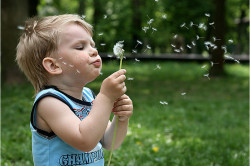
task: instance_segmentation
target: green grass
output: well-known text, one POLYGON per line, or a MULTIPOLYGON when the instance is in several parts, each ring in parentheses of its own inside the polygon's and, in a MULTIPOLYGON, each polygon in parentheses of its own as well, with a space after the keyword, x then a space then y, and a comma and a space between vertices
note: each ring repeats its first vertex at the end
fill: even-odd
MULTIPOLYGON (((207 69, 200 68, 206 64, 167 62, 134 62, 124 61, 124 66, 127 70, 127 77, 134 78, 132 81, 126 81, 128 91, 127 93, 133 101, 134 107, 134 113, 130 120, 130 124, 127 136, 122 146, 113 153, 112 165, 117 166, 180 166, 244 166, 249 164, 249 147, 248 143, 249 123, 249 66, 240 64, 225 64, 225 68, 228 74, 227 76, 208 79, 209 78, 202 76, 207 73, 207 69), (159 104, 161 100, 169 103, 166 105, 159 104), (157 64, 161 65, 161 69, 155 69, 157 64)), ((33 88, 29 85, 3 85, 2 90, 2 147, 1 145, 2 156, 1 165, 23 165, 27 166, 32 165, 31 142, 31 135, 29 127, 29 120, 31 107, 33 102, 32 98, 33 88)), ((103 79, 119 68, 118 61, 105 62, 103 68, 103 75, 87 86, 91 88, 97 93, 103 79)), ((105 150, 105 158, 107 163, 109 152, 105 150)))

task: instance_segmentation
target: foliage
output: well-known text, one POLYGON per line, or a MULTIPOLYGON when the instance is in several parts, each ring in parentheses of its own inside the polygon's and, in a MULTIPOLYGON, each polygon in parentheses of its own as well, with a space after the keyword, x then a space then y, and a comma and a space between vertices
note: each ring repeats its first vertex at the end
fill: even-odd
MULTIPOLYGON (((249 66, 236 64, 226 64, 225 67, 229 74, 225 77, 211 78, 210 80, 202 75, 208 70, 202 66, 210 64, 164 62, 142 62, 124 61, 123 65, 127 70, 127 78, 126 85, 128 89, 128 94, 133 101, 134 107, 134 113, 131 119, 127 136, 124 142, 120 148, 113 153, 112 165, 127 166, 141 165, 145 166, 170 165, 168 166, 181 165, 197 166, 204 165, 229 166, 237 166, 248 165, 249 161, 248 137, 249 81, 249 66), (160 101, 164 101, 169 104, 160 104, 160 101), (161 67, 161 69, 157 68, 157 65, 161 67)), ((32 166, 31 141, 31 133, 29 127, 30 112, 32 105, 33 88, 29 85, 8 85, 4 84, 2 88, 2 147, 1 145, 2 157, 1 164, 6 166, 19 165, 32 166)), ((103 75, 97 78, 98 79, 87 86, 91 88, 97 93, 103 79, 116 70, 119 62, 116 60, 104 63, 103 70, 103 75)), ((105 158, 107 163, 109 152, 105 150, 105 158)))
MULTIPOLYGON (((86 20, 93 24, 94 24, 95 34, 94 39, 100 52, 112 52, 112 47, 117 41, 124 40, 125 42, 125 50, 130 50, 127 52, 131 53, 133 49, 137 49, 137 52, 145 53, 174 53, 174 48, 170 47, 172 43, 180 43, 184 48, 183 53, 198 53, 200 54, 207 51, 204 46, 204 41, 212 41, 214 36, 213 33, 213 27, 208 24, 213 22, 214 14, 214 5, 212 0, 207 1, 193 0, 192 3, 187 0, 172 1, 170 0, 154 0, 146 1, 138 0, 120 1, 110 0, 104 3, 104 1, 98 0, 91 1, 87 0, 85 3, 85 10, 86 20), (196 46, 191 49, 186 48, 185 46, 196 39, 196 35, 204 37, 203 40, 196 41, 196 46), (143 41, 143 47, 135 48, 134 36, 143 41), (197 25, 203 23, 207 26, 207 30, 201 30, 196 26, 190 27, 191 22, 197 25), (144 27, 150 27, 146 34, 142 29, 144 27), (149 19, 154 19, 153 24, 149 25, 148 24, 149 19), (144 51, 147 45, 151 46, 151 50, 144 51), (138 3, 139 5, 134 9, 132 3, 138 3), (205 17, 205 13, 209 13, 212 17, 205 17), (180 36, 176 39, 172 39, 175 34, 180 36), (140 23, 133 23, 135 17, 140 23), (185 23, 187 28, 179 26, 185 23), (156 29, 156 31, 152 31, 152 27, 156 29), (162 18, 165 14, 166 19, 162 18), (136 24, 140 27, 135 27, 136 24)), ((243 11, 248 14, 245 16, 249 19, 248 7, 249 2, 244 0, 227 0, 227 4, 226 16, 228 27, 227 26, 226 37, 227 41, 233 39, 234 43, 226 43, 229 53, 236 53, 237 50, 246 54, 249 52, 248 40, 249 32, 249 25, 240 26, 235 20, 240 18, 240 13, 243 11), (242 32, 239 32, 238 28, 243 28, 242 32)), ((40 15, 46 15, 68 13, 77 13, 79 6, 79 0, 75 1, 65 0, 61 1, 57 0, 40 0, 40 4, 38 8, 40 15)))

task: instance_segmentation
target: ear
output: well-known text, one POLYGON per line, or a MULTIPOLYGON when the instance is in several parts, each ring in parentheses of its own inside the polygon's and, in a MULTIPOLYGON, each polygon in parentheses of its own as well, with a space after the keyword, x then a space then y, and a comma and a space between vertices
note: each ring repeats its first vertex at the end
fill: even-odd
POLYGON ((55 59, 50 57, 45 57, 47 58, 44 58, 42 63, 43 65, 43 66, 48 73, 53 75, 56 74, 61 74, 62 72, 62 70, 60 66, 56 61, 55 59))

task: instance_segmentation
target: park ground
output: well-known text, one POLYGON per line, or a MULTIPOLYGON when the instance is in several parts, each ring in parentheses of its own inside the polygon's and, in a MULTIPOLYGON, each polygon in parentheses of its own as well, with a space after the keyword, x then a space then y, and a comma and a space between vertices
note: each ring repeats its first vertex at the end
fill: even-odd
MULTIPOLYGON (((127 93, 133 101, 134 107, 134 113, 131 118, 127 136, 122 146, 113 153, 112 164, 114 166, 215 166, 247 166, 249 163, 249 68, 248 64, 226 63, 225 68, 227 75, 223 77, 211 77, 207 75, 210 63, 198 63, 192 62, 188 63, 156 61, 152 62, 134 61, 124 61, 123 68, 127 68, 127 78, 126 85, 128 89, 127 93)), ((1 108, 1 164, 4 166, 29 166, 33 165, 32 161, 31 142, 31 134, 29 126, 30 113, 33 101, 33 90, 31 84, 25 83, 26 84, 12 85, 2 84, 1 108)), ((115 71, 116 71, 119 65, 117 60, 112 60, 103 64, 102 75, 95 81, 87 85, 97 94, 102 80, 115 71)), ((104 150, 106 165, 109 156, 109 152, 104 150)))

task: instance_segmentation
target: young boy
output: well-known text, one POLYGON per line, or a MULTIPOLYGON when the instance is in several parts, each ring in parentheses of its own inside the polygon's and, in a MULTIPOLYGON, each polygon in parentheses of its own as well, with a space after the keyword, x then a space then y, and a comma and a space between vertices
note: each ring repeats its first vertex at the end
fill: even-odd
POLYGON ((41 18, 33 18, 26 21, 24 32, 21 37, 17 49, 17 55, 16 59, 19 66, 33 85, 36 92, 36 98, 32 110, 31 116, 32 148, 34 165, 39 166, 55 166, 104 165, 104 160, 102 146, 110 151, 114 131, 116 118, 119 117, 118 127, 114 149, 118 148, 125 138, 128 126, 129 120, 133 112, 133 107, 131 99, 126 95, 125 76, 126 71, 123 69, 116 72, 106 78, 103 82, 99 93, 96 97, 91 90, 85 87, 86 84, 94 80, 99 76, 102 66, 102 62, 95 47, 95 44, 92 38, 92 26, 84 21, 78 15, 64 14, 66 15, 52 16, 41 18), (112 111, 116 115, 110 123, 109 119, 112 111))

